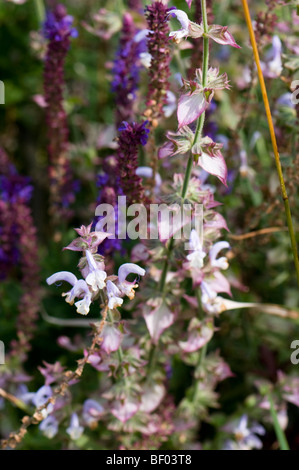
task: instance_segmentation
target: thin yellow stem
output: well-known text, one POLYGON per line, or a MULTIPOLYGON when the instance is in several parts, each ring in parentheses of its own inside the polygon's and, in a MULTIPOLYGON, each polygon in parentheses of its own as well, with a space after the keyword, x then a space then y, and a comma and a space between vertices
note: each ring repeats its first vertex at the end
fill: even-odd
POLYGON ((257 45, 249 10, 247 0, 242 0, 243 9, 249 33, 257 70, 265 108, 271 139, 275 160, 282 196, 284 203, 287 222, 290 238, 298 284, 299 286, 299 264, 296 239, 292 221, 290 207, 285 185, 278 149, 272 117, 266 88, 261 66, 257 45))

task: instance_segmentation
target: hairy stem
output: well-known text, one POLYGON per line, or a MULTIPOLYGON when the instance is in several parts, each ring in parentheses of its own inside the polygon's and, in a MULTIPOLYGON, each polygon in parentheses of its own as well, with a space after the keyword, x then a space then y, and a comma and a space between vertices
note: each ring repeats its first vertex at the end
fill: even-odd
MULTIPOLYGON (((174 239, 171 237, 167 251, 167 256, 165 260, 161 276, 160 285, 160 291, 163 295, 166 283, 166 279, 169 267, 169 261, 173 250, 174 244, 174 239)), ((203 86, 207 85, 206 84, 209 64, 209 39, 206 37, 203 38, 204 43, 203 52, 202 68, 203 86)), ((189 182, 191 177, 194 159, 193 155, 190 151, 190 154, 187 165, 183 184, 181 198, 182 196, 182 202, 184 202, 188 189, 189 182)), ((205 113, 202 113, 198 120, 194 137, 194 144, 201 136, 204 125, 205 117, 205 113)), ((206 0, 201 0, 202 8, 202 16, 204 29, 204 33, 208 32, 207 12, 206 5, 206 0)))

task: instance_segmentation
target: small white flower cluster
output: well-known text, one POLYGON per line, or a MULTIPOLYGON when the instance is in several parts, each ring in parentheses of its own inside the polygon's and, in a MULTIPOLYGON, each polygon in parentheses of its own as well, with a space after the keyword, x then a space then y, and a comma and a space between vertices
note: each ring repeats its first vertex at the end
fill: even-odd
POLYGON ((72 290, 62 294, 68 304, 73 305, 76 298, 80 299, 75 304, 78 313, 82 315, 88 315, 92 301, 99 295, 100 291, 106 292, 108 300, 108 308, 114 309, 122 305, 124 296, 128 296, 132 300, 135 295, 135 290, 138 286, 137 282, 127 282, 127 277, 131 272, 140 276, 145 276, 145 270, 134 263, 126 263, 120 266, 118 272, 118 276, 111 276, 110 279, 104 269, 104 263, 97 261, 91 251, 86 250, 85 254, 88 268, 83 270, 85 279, 78 279, 73 273, 65 271, 57 272, 47 279, 48 286, 58 282, 65 281, 72 285, 72 290))
POLYGON ((204 267, 204 259, 207 254, 203 249, 202 244, 198 235, 197 231, 193 229, 191 232, 189 242, 191 253, 186 256, 188 261, 184 266, 191 271, 193 280, 200 283, 202 294, 201 298, 203 309, 209 313, 216 314, 223 312, 223 299, 217 295, 220 292, 225 292, 230 294, 230 287, 228 282, 225 277, 221 274, 220 270, 226 270, 229 266, 227 258, 223 256, 224 257, 217 258, 218 254, 224 249, 229 249, 230 247, 229 243, 225 241, 216 242, 209 251, 209 264, 204 267))

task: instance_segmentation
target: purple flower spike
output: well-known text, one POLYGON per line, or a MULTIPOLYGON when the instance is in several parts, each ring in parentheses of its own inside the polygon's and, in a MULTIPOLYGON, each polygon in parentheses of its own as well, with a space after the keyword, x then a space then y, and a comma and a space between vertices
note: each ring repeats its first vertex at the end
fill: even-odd
POLYGON ((78 31, 72 27, 73 17, 67 14, 66 8, 61 4, 56 6, 54 12, 48 11, 46 17, 46 19, 43 25, 43 34, 45 38, 55 42, 63 41, 65 38, 70 37, 76 38, 78 35, 78 31))

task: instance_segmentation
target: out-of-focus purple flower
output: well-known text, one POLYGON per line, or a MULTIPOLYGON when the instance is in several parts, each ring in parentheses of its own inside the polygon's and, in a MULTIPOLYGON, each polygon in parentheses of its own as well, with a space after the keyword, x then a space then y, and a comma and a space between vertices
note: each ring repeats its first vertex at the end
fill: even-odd
MULTIPOLYGON (((42 406, 53 396, 53 392, 51 387, 47 385, 45 385, 40 388, 34 395, 32 399, 32 403, 34 404, 36 408, 38 408, 42 406)), ((43 409, 41 413, 45 419, 53 410, 54 409, 53 404, 49 403, 46 408, 43 409)))
POLYGON ((39 366, 38 368, 42 375, 44 376, 45 380, 45 385, 48 386, 54 382, 59 378, 60 378, 62 374, 65 369, 60 363, 59 361, 55 362, 54 364, 50 364, 45 361, 43 361, 44 367, 39 366))
POLYGON ((48 129, 48 143, 50 190, 50 211, 56 223, 60 223, 61 219, 69 218, 71 214, 69 207, 73 201, 74 203, 75 193, 78 189, 78 182, 73 181, 70 165, 67 155, 69 139, 69 132, 66 113, 63 105, 64 79, 64 64, 70 45, 70 38, 76 36, 76 31, 72 26, 73 18, 67 14, 66 8, 62 5, 56 5, 53 11, 48 12, 46 20, 43 26, 43 32, 48 41, 47 51, 44 63, 44 97, 46 106, 45 110, 48 129))
POLYGON ((118 163, 118 172, 120 184, 124 195, 127 197, 127 203, 129 204, 147 202, 141 178, 136 173, 138 166, 138 151, 140 145, 145 145, 148 139, 149 131, 148 126, 147 128, 148 121, 144 121, 143 123, 134 123, 123 122, 119 129, 119 134, 117 155, 118 163))
POLYGON ((55 42, 63 41, 65 38, 70 37, 76 38, 78 35, 78 31, 72 27, 73 21, 73 17, 67 14, 66 8, 60 4, 56 6, 55 11, 48 11, 46 15, 46 19, 43 25, 43 34, 45 38, 55 42))
POLYGON ((261 62, 261 66, 263 73, 266 78, 276 78, 280 76, 282 71, 282 44, 280 38, 275 34, 272 39, 272 46, 266 55, 265 60, 261 62))
POLYGON ((58 432, 58 423, 57 419, 53 416, 49 416, 46 418, 40 423, 39 428, 42 432, 48 439, 52 439, 58 432))
POLYGON ((261 436, 265 434, 265 429, 259 424, 254 424, 250 427, 248 427, 248 419, 247 415, 243 415, 239 422, 236 426, 226 426, 225 429, 226 430, 233 433, 235 440, 233 441, 227 441, 223 449, 224 450, 244 450, 261 449, 263 445, 262 442, 258 436, 261 436))
POLYGON ((129 13, 125 13, 123 17, 123 26, 121 34, 120 43, 114 63, 112 71, 113 75, 112 85, 112 90, 115 94, 116 104, 116 127, 124 120, 132 120, 134 115, 133 106, 139 82, 139 73, 142 65, 139 59, 141 53, 146 52, 146 44, 145 40, 141 41, 135 39, 136 37, 137 30, 132 17, 129 13))
POLYGON ((170 53, 168 16, 170 9, 160 1, 155 1, 146 7, 146 18, 149 32, 147 36, 147 43, 148 53, 151 57, 150 65, 148 70, 149 74, 149 84, 146 104, 147 108, 145 114, 153 127, 157 127, 157 120, 163 116, 163 108, 167 103, 167 92, 169 89, 170 63, 171 58, 170 53))
POLYGON ((82 416, 84 421, 89 427, 94 428, 97 424, 97 423, 101 418, 104 413, 104 409, 102 405, 92 399, 89 399, 84 402, 82 416))
POLYGON ((74 412, 71 416, 70 426, 66 429, 67 434, 69 435, 72 440, 76 440, 80 438, 84 430, 84 427, 80 425, 79 419, 77 414, 75 413, 74 412))

